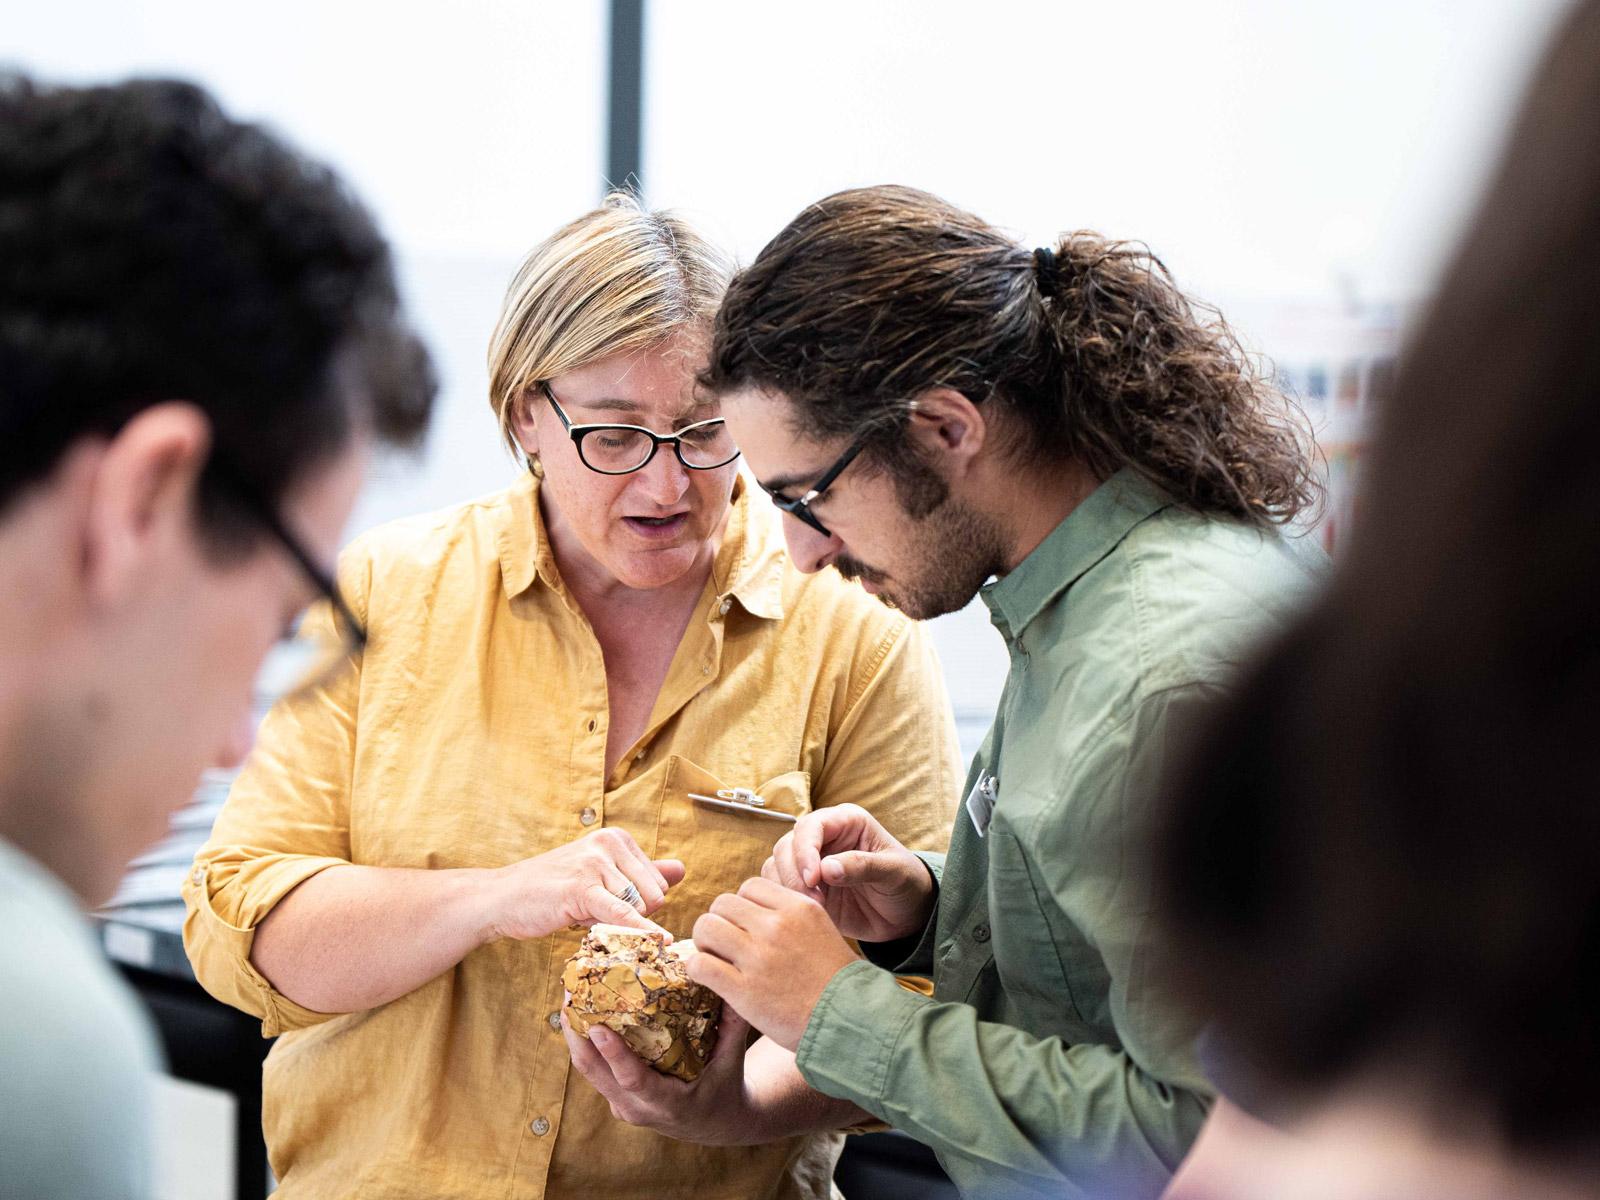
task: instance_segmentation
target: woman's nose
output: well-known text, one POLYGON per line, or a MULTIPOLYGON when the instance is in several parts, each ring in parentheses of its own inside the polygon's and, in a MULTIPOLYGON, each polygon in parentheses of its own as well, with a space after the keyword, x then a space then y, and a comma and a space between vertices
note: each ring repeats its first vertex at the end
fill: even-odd
POLYGON ((641 481, 642 489, 648 498, 657 504, 670 504, 680 500, 689 489, 691 481, 689 469, 685 467, 669 447, 661 447, 650 462, 637 473, 641 481))

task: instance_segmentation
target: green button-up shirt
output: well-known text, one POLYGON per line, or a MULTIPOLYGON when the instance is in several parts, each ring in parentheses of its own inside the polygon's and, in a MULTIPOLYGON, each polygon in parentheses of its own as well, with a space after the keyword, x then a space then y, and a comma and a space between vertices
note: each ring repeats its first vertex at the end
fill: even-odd
POLYGON ((1194 1029, 1152 993, 1147 892, 1140 832, 1176 728, 1223 686, 1260 637, 1291 618, 1325 560, 1318 550, 1270 532, 1187 513, 1126 470, 1096 489, 1017 568, 982 592, 1012 660, 995 721, 970 770, 967 792, 988 774, 996 780, 996 803, 984 837, 965 809, 958 814, 948 856, 924 856, 940 885, 933 916, 920 938, 867 949, 873 960, 848 965, 830 982, 814 1011, 797 1052, 800 1069, 812 1087, 854 1102, 933 1147, 946 1171, 967 1196, 1157 1197, 1200 1129, 1211 1099, 1193 1053, 1194 1029), (932 999, 899 987, 886 968, 933 977, 932 999))

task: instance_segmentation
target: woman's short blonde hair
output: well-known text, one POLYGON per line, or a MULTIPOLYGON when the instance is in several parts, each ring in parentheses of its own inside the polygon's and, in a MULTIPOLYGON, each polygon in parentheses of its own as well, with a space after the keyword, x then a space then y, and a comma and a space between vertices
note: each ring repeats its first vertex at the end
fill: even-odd
POLYGON ((733 272, 732 259, 671 211, 648 211, 631 192, 612 192, 599 207, 564 226, 529 252, 510 284, 489 351, 489 397, 511 452, 521 455, 512 426, 517 402, 545 381, 613 354, 651 347, 680 332, 705 337, 733 272))

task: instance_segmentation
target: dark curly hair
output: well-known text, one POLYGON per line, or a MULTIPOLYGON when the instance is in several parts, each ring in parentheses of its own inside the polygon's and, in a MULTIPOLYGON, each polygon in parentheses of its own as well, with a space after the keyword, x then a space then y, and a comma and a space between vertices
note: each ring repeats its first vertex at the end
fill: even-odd
POLYGON ((1148 249, 1081 231, 1064 236, 1049 255, 1035 256, 980 219, 926 193, 896 185, 839 192, 803 210, 735 279, 719 313, 703 386, 717 394, 752 385, 780 392, 796 406, 799 431, 818 439, 866 435, 879 465, 914 469, 899 432, 907 400, 930 388, 948 387, 979 403, 994 398, 1023 419, 1010 440, 1020 460, 1048 462, 1071 455, 1101 478, 1129 466, 1189 509, 1265 524, 1287 522, 1314 505, 1320 496, 1309 429, 1300 411, 1265 380, 1218 315, 1187 300, 1148 249))
POLYGON ((47 87, 8 72, 0 75, 0 509, 50 473, 68 447, 86 436, 110 436, 142 408, 175 398, 200 406, 212 424, 214 451, 200 490, 202 524, 213 542, 237 543, 254 530, 230 499, 240 481, 269 505, 364 425, 389 442, 411 441, 426 427, 435 388, 429 357, 401 320, 390 255, 370 217, 329 170, 300 156, 258 127, 231 121, 202 89, 177 81, 136 81, 104 87, 47 87))

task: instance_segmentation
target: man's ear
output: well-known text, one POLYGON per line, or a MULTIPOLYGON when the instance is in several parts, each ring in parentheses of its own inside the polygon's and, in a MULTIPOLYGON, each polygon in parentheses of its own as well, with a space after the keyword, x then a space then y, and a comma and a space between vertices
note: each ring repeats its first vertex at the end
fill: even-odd
POLYGON ((989 432, 983 412, 964 394, 948 388, 934 388, 919 394, 912 402, 907 435, 922 453, 925 462, 942 464, 941 471, 947 479, 957 478, 969 471, 984 447, 989 432))
POLYGON ((525 455, 531 459, 537 456, 539 448, 537 424, 533 417, 533 409, 539 393, 533 392, 526 392, 515 397, 510 404, 509 427, 525 455))
POLYGON ((112 608, 148 581, 150 573, 171 565, 174 553, 193 539, 197 487, 211 447, 211 422, 195 404, 173 400, 152 406, 135 415, 106 446, 95 471, 84 515, 82 544, 84 581, 91 602, 112 608))

